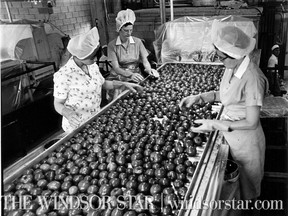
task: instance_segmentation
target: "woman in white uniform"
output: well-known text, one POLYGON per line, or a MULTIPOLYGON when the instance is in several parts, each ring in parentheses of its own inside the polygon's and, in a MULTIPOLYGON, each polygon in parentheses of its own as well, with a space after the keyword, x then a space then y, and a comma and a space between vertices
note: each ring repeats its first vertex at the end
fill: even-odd
POLYGON ((102 87, 108 90, 123 87, 128 88, 134 91, 136 90, 134 88, 142 90, 142 87, 136 84, 118 81, 106 81, 102 76, 96 63, 96 55, 99 48, 99 36, 97 28, 95 27, 86 33, 76 36, 69 41, 67 48, 72 56, 62 68, 54 74, 54 106, 56 111, 63 116, 62 127, 65 132, 71 132, 85 122, 100 110, 101 94, 102 87))
POLYGON ((118 13, 116 19, 116 30, 119 35, 113 40, 108 44, 108 59, 111 63, 113 67, 111 74, 119 80, 139 82, 143 80, 143 77, 139 67, 139 63, 142 63, 145 69, 144 69, 147 74, 157 77, 159 76, 158 72, 154 69, 152 69, 150 64, 147 58, 148 57, 148 53, 145 47, 142 42, 142 40, 136 37, 132 36, 133 29, 134 23, 136 19, 135 15, 133 11, 129 9, 123 10, 118 13))
MULTIPOLYGON (((118 80, 123 81, 134 82, 138 83, 144 80, 144 75, 150 74, 153 77, 159 77, 159 73, 155 69, 151 68, 151 66, 148 60, 148 53, 141 39, 133 36, 132 35, 134 23, 136 19, 135 14, 131 9, 127 9, 118 12, 116 19, 116 30, 119 35, 113 40, 109 42, 108 47, 108 59, 111 63, 112 67, 109 77, 106 78, 109 80, 118 80), (146 73, 142 73, 139 66, 140 63, 142 63, 146 73)), ((115 99, 120 93, 121 93, 122 89, 118 89, 113 91, 109 91, 109 95, 115 99)))
POLYGON ((207 120, 203 119, 194 121, 201 126, 190 129, 195 132, 209 132, 215 130, 221 130, 230 147, 231 154, 235 161, 239 164, 240 174, 240 198, 244 200, 249 200, 257 198, 260 194, 261 185, 261 181, 263 177, 264 169, 265 145, 265 137, 260 122, 260 109, 263 104, 264 95, 268 88, 268 83, 265 76, 256 64, 250 61, 249 54, 255 47, 256 40, 246 35, 243 31, 236 27, 232 26, 226 26, 219 29, 213 42, 218 56, 226 68, 225 72, 222 79, 219 92, 209 92, 198 95, 189 96, 183 99, 180 103, 180 107, 184 106, 189 107, 194 103, 205 102, 221 101, 224 107, 221 120, 207 120))

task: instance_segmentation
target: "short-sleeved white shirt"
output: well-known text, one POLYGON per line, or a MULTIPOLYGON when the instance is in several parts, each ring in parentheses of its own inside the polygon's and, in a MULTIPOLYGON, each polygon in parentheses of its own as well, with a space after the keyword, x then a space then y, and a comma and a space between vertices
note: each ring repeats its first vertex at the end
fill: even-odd
POLYGON ((107 48, 108 56, 108 60, 111 61, 118 61, 118 62, 121 68, 123 65, 137 63, 141 62, 142 58, 144 57, 144 58, 148 56, 148 53, 144 45, 140 39, 136 37, 131 36, 129 39, 129 43, 127 48, 125 48, 121 42, 119 35, 117 38, 111 41, 108 45, 108 50, 107 48))
POLYGON ((273 54, 272 54, 269 59, 268 61, 268 65, 266 66, 273 68, 277 65, 278 65, 278 58, 273 54))
POLYGON ((264 95, 267 90, 268 86, 268 82, 265 76, 259 68, 251 61, 250 61, 245 71, 241 77, 237 78, 232 70, 226 69, 222 78, 220 86, 220 99, 224 107, 223 116, 225 115, 227 119, 244 119, 246 116, 246 106, 262 106, 263 104, 264 95))
MULTIPOLYGON (((79 114, 79 120, 83 123, 89 119, 94 114, 100 110, 101 94, 102 86, 105 80, 102 76, 97 65, 98 64, 87 65, 89 72, 90 76, 85 73, 82 69, 77 66, 72 57, 59 71, 54 74, 54 97, 61 99, 66 99, 64 106, 73 110, 79 114)), ((64 116, 62 122, 62 127, 64 131, 70 132, 74 129, 70 125, 67 119, 64 116)))

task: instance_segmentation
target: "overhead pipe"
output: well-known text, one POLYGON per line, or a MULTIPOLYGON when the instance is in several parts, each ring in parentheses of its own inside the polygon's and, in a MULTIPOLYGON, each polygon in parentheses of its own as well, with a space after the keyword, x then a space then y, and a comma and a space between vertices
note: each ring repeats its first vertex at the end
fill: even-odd
POLYGON ((160 10, 161 24, 164 24, 166 21, 166 11, 165 4, 165 0, 160 0, 159 2, 160 10))
MULTIPOLYGON (((107 8, 107 4, 106 0, 103 0, 104 7, 105 19, 105 25, 106 23, 105 30, 106 40, 106 44, 108 44, 110 40, 109 37, 108 27, 109 23, 108 25, 109 17, 107 8)), ((118 11, 117 12, 118 14, 118 11)))
POLYGON ((174 15, 173 4, 173 0, 170 0, 170 9, 171 21, 175 20, 174 19, 174 15))
POLYGON ((10 22, 13 23, 13 22, 10 10, 9 6, 7 1, 5 1, 5 5, 8 16, 10 22))

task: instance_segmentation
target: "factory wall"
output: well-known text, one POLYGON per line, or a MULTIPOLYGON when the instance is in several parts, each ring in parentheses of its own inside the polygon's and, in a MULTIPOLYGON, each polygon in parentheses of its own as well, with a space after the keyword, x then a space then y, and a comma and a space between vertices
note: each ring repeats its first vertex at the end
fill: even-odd
MULTIPOLYGON (((138 10, 134 10, 136 16, 136 20, 134 24, 133 32, 133 36, 135 36, 145 40, 145 44, 146 48, 152 51, 154 50, 153 45, 153 41, 155 41, 155 30, 162 25, 161 24, 160 9, 158 8, 150 8, 152 9, 138 10)), ((200 16, 198 15, 209 17, 221 15, 223 16, 236 15, 241 15, 245 17, 253 19, 255 25, 258 30, 259 26, 259 21, 261 17, 257 16, 258 10, 252 8, 250 9, 226 10, 221 10, 217 11, 214 7, 189 7, 185 8, 174 8, 174 19, 176 19, 185 16, 200 16)), ((117 36, 115 20, 116 16, 116 13, 112 14, 109 14, 109 18, 107 22, 108 34, 109 42, 117 36)), ((170 8, 166 8, 166 20, 169 21, 171 20, 170 8)))
MULTIPOLYGON (((71 37, 86 32, 94 26, 95 26, 97 20, 99 31, 101 44, 107 44, 117 36, 115 21, 116 15, 121 8, 121 0, 107 0, 107 6, 104 5, 103 1, 95 0, 51 0, 52 4, 52 9, 47 8, 47 0, 43 0, 39 2, 36 0, 28 0, 31 2, 25 1, 15 0, 7 2, 8 3, 13 21, 16 20, 23 19, 47 21, 53 24, 63 32, 71 37), (33 1, 37 1, 36 5, 33 1), (51 15, 48 13, 52 11, 51 15)), ((142 10, 135 10, 136 20, 134 27, 133 35, 145 40, 146 48, 153 52, 153 42, 155 39, 155 35, 154 31, 161 25, 160 20, 160 13, 159 8, 152 8, 154 9, 142 10)), ((216 16, 214 8, 204 7, 200 8, 196 7, 192 8, 175 8, 174 13, 174 17, 175 19, 182 16, 193 16, 201 14, 207 16, 216 16)), ((230 11, 232 10, 221 10, 221 14, 216 15, 238 15, 240 14, 248 16, 255 13, 254 9, 246 10, 241 10, 230 11)), ((0 20, 9 20, 6 8, 4 2, 1 2, 0 20)), ((166 8, 167 22, 170 18, 169 8, 166 8)), ((257 25, 259 20, 257 19, 255 24, 257 25)))
MULTIPOLYGON (((33 20, 48 21, 54 25, 66 34, 67 34, 71 37, 86 32, 93 27, 89 0, 63 0, 51 1, 52 9, 47 8, 47 0, 41 0, 43 1, 34 3, 33 1, 8 1, 7 3, 9 7, 12 20, 15 21, 23 19, 33 20)), ((2 20, 9 21, 9 19, 5 4, 2 0, 1 2, 1 8, 0 19, 2 20)))
MULTIPOLYGON (((117 36, 117 33, 115 29, 115 20, 117 12, 121 9, 121 7, 118 0, 109 1, 109 3, 113 2, 113 6, 107 8, 108 15, 106 16, 104 12, 105 10, 102 1, 92 0, 52 0, 52 9, 47 8, 47 0, 43 0, 35 4, 32 0, 30 2, 15 0, 7 2, 9 7, 12 20, 15 21, 25 19, 30 20, 50 22, 52 24, 63 32, 71 37, 86 32, 94 26, 95 26, 95 19, 98 19, 98 24, 101 40, 101 44, 107 44, 117 36), (109 17, 106 21, 105 17, 109 17)), ((134 28, 133 35, 145 40, 146 47, 150 50, 153 50, 154 32, 155 28, 160 25, 160 19, 159 12, 157 9, 157 14, 156 16, 145 13, 139 13, 135 11, 137 19, 134 28)), ((9 21, 8 14, 4 2, 1 2, 0 20, 9 21)))

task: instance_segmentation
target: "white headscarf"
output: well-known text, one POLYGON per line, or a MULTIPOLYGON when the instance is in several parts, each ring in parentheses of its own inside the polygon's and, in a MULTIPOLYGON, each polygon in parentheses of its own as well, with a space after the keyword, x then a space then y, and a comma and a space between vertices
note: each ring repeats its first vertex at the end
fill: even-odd
POLYGON ((84 59, 91 55, 99 45, 99 36, 98 31, 96 27, 94 27, 86 33, 76 36, 71 39, 70 40, 67 47, 68 51, 74 56, 75 56, 80 59, 84 59))
POLYGON ((222 52, 236 59, 240 59, 246 56, 251 52, 252 52, 254 48, 256 43, 256 39, 250 37, 246 34, 240 29, 234 26, 225 26, 225 27, 218 29, 218 30, 214 39, 213 40, 214 45, 222 52))
POLYGON ((116 20, 116 31, 119 32, 123 25, 125 25, 127 23, 131 23, 133 26, 136 19, 135 14, 131 9, 127 9, 125 10, 119 11, 115 20, 116 20))
POLYGON ((277 48, 280 48, 279 45, 276 44, 272 46, 271 51, 272 51, 277 48))

